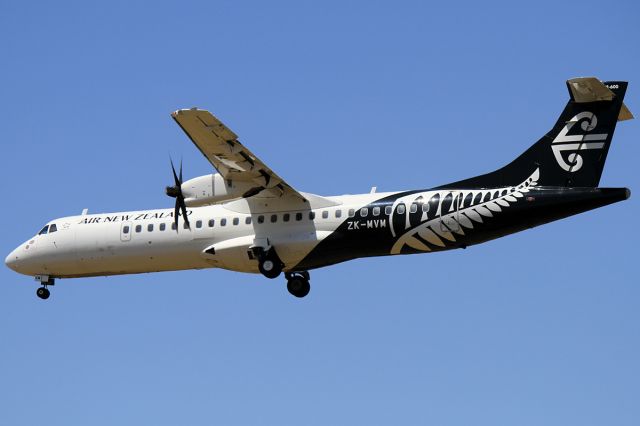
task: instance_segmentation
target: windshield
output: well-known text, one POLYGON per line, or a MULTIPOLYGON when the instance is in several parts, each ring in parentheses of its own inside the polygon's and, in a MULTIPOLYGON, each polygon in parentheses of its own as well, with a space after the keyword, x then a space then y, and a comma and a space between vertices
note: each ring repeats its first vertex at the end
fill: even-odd
POLYGON ((38 235, 42 235, 47 234, 49 226, 50 225, 47 225, 42 228, 42 229, 38 234, 38 235))

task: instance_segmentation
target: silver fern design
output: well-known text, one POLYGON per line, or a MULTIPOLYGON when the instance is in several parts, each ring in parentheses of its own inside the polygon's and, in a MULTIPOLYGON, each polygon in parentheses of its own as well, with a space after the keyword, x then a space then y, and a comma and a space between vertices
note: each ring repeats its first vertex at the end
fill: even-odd
POLYGON ((473 230, 475 224, 483 223, 517 202, 538 183, 540 172, 538 168, 526 180, 517 186, 494 189, 474 190, 451 190, 417 193, 411 194, 397 199, 394 203, 393 210, 394 214, 390 224, 390 229, 393 237, 400 233, 398 228, 404 228, 405 233, 400 236, 391 249, 390 254, 398 254, 406 247, 421 251, 432 251, 433 249, 446 247, 448 243, 455 243, 457 238, 466 235, 465 231, 473 230))

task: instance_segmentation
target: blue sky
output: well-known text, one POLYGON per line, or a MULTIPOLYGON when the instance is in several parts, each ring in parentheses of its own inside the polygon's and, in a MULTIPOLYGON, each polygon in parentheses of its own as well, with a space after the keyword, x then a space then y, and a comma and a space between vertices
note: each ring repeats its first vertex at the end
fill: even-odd
MULTIPOLYGON (((625 103, 640 114, 637 2, 376 2, 111 2, 3 2, 0 6, 0 116, 3 159, 2 249, 5 254, 37 231, 48 220, 89 210, 99 212, 171 207, 163 188, 172 181, 167 157, 183 158, 187 178, 210 173, 211 167, 169 117, 174 109, 196 106, 214 111, 266 163, 296 188, 324 195, 430 187, 495 169, 518 155, 551 127, 567 100, 565 79, 582 75, 631 81, 625 103)), ((627 201, 463 251, 360 260, 312 272, 312 293, 302 301, 288 295, 283 281, 217 270, 58 281, 47 303, 35 297, 36 282, 0 267, 0 425, 234 424, 581 425, 637 425, 640 418, 640 329, 637 238, 638 194, 627 201)), ((600 185, 639 189, 640 125, 637 120, 619 124, 600 185)))

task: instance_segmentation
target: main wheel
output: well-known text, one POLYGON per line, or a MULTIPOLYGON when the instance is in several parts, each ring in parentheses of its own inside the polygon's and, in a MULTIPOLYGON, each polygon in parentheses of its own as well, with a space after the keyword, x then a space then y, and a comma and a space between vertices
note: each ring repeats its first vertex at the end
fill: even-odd
POLYGON ((48 299, 50 295, 50 291, 45 287, 41 287, 37 289, 36 293, 38 297, 44 300, 48 299))
POLYGON ((310 289, 310 285, 308 280, 301 276, 294 276, 288 280, 287 284, 287 288, 290 293, 291 294, 296 297, 301 298, 305 297, 309 293, 310 289))
POLYGON ((273 259, 269 258, 265 258, 259 262, 259 270, 264 276, 268 278, 273 279, 279 276, 282 271, 282 265, 277 261, 273 259))

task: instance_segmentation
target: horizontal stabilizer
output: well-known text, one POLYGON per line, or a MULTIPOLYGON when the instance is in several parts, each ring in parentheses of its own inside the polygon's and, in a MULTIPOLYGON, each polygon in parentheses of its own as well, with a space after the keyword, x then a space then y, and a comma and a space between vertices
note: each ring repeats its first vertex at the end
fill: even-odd
MULTIPOLYGON (((567 81, 571 96, 573 101, 577 103, 584 103, 602 101, 612 101, 616 95, 615 91, 619 88, 615 82, 611 84, 604 83, 594 77, 581 77, 571 79, 567 81)), ((618 121, 633 119, 633 115, 623 103, 618 116, 618 121)))

